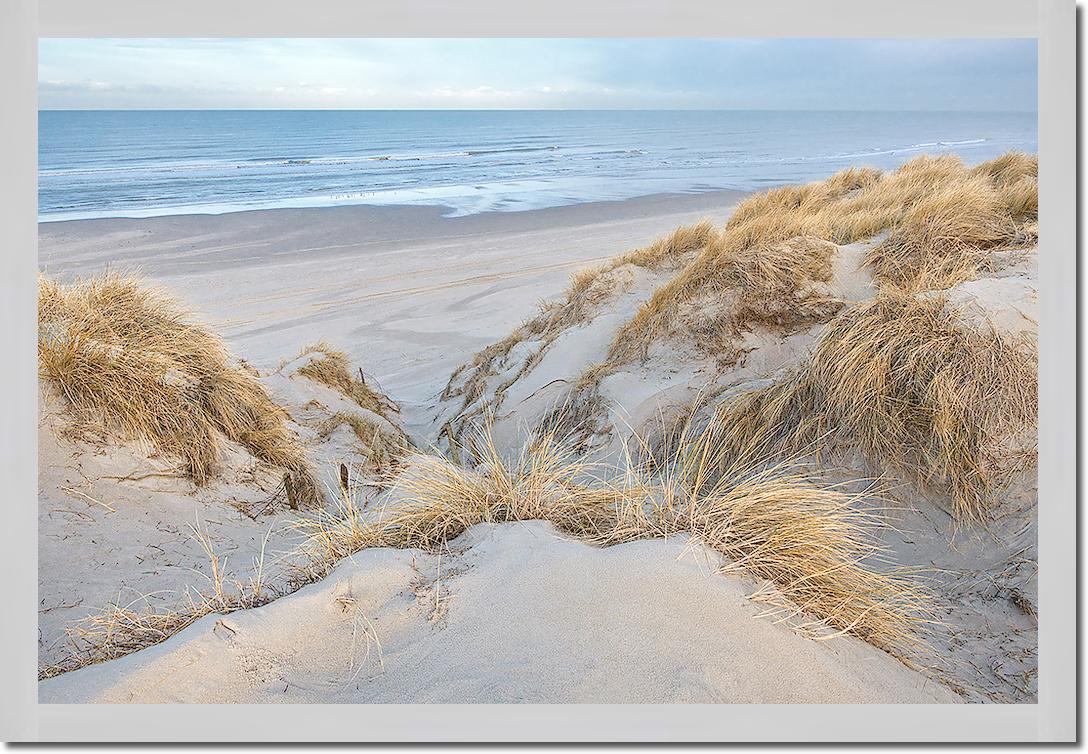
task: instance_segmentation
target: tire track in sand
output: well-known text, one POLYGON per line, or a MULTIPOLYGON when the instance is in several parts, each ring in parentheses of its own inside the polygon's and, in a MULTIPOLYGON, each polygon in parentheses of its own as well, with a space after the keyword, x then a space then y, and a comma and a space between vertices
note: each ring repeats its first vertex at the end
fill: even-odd
MULTIPOLYGON (((394 297, 412 296, 452 289, 490 283, 575 267, 583 267, 613 259, 615 255, 604 255, 506 271, 473 276, 427 285, 410 286, 321 301, 296 307, 268 310, 247 317, 213 321, 215 325, 225 328, 243 327, 276 318, 296 317, 310 315, 338 307, 394 297)), ((302 295, 311 288, 298 290, 298 294, 302 295)))

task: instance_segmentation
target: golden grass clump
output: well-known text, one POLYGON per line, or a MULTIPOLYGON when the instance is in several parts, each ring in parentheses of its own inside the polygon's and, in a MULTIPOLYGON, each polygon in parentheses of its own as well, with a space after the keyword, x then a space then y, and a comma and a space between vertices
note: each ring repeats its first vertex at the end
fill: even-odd
MULTIPOLYGON (((614 265, 580 270, 572 275, 562 300, 545 302, 540 305, 540 310, 506 337, 475 354, 471 366, 475 374, 469 384, 473 384, 496 374, 496 369, 518 344, 531 340, 537 340, 547 345, 567 329, 585 322, 596 308, 611 299, 617 289, 618 281, 613 274, 614 265)), ((467 396, 472 395, 472 400, 466 401, 466 405, 480 396, 474 387, 461 391, 467 396)), ((462 370, 458 370, 451 378, 451 385, 453 380, 462 370)), ((448 384, 447 392, 453 390, 448 384)))
POLYGON ((547 302, 542 305, 539 313, 524 324, 522 333, 525 339, 538 339, 550 342, 565 330, 585 322, 596 308, 612 298, 617 289, 618 281, 611 267, 601 267, 582 270, 573 274, 562 301, 547 302))
POLYGON ((187 588, 178 604, 167 606, 155 606, 150 599, 153 595, 143 595, 125 604, 112 602, 96 613, 89 615, 66 630, 71 650, 61 661, 39 667, 38 679, 42 680, 91 665, 116 659, 163 642, 207 615, 228 613, 261 606, 280 596, 282 592, 266 583, 266 557, 267 534, 262 542, 259 556, 255 558, 253 575, 247 583, 236 581, 228 585, 226 571, 226 559, 216 553, 207 532, 199 525, 190 525, 191 536, 203 549, 209 560, 209 572, 202 574, 208 582, 208 588, 202 591, 187 588))
MULTIPOLYGON (((800 326, 825 321, 841 309, 843 302, 830 295, 826 285, 832 278, 832 262, 836 247, 814 235, 792 235, 753 252, 750 248, 738 249, 723 247, 714 259, 713 268, 688 269, 682 274, 697 275, 706 279, 698 283, 684 280, 661 287, 615 335, 605 361, 613 366, 648 357, 649 347, 657 335, 672 330, 681 319, 676 298, 678 287, 685 287, 709 298, 697 309, 704 311, 724 307, 713 327, 729 342, 755 326, 784 331, 800 326)), ((722 348, 722 338, 692 327, 703 347, 722 348)))
POLYGON ((998 190, 1001 201, 1009 215, 1016 223, 1027 223, 1037 221, 1038 215, 1038 187, 1036 178, 1029 176, 1024 176, 1016 181, 1002 185, 998 190))
POLYGON ((881 524, 860 495, 847 494, 842 487, 818 487, 789 465, 730 466, 722 461, 720 430, 712 426, 696 433, 688 422, 673 453, 652 467, 635 463, 628 452, 626 466, 606 472, 577 458, 553 435, 533 436, 513 459, 502 457, 485 426, 473 446, 480 465, 471 471, 436 455, 417 455, 391 480, 393 501, 382 508, 361 510, 351 492, 344 488, 338 505, 306 514, 292 523, 305 538, 300 552, 309 556, 309 564, 290 566, 287 581, 277 585, 266 584, 263 547, 250 583, 227 587, 223 564, 203 532, 193 529, 211 561, 208 591, 187 590, 178 606, 155 608, 145 599, 111 605, 68 630, 73 651, 60 662, 39 670, 39 679, 116 658, 161 642, 207 615, 257 607, 326 576, 339 561, 363 549, 374 547, 417 548, 435 552, 476 524, 542 520, 587 543, 603 546, 688 532, 725 557, 722 573, 742 571, 767 581, 751 597, 770 606, 766 614, 818 640, 848 633, 901 656, 924 645, 923 633, 932 620, 929 594, 911 573, 888 565, 875 535, 881 524))
POLYGON ((498 373, 498 369, 516 345, 531 340, 541 340, 540 352, 568 328, 584 323, 596 309, 609 300, 616 293, 618 282, 615 273, 619 268, 630 265, 651 269, 658 269, 681 261, 706 246, 716 236, 712 224, 706 220, 694 225, 680 227, 670 235, 657 240, 649 246, 616 258, 606 265, 574 273, 562 299, 543 303, 540 311, 504 338, 475 354, 471 363, 464 365, 452 374, 442 394, 443 401, 458 396, 464 396, 463 404, 466 408, 480 398, 486 389, 486 380, 498 373), (471 374, 460 387, 455 387, 456 380, 467 369, 471 374))
POLYGON ((909 209, 888 238, 869 253, 866 260, 879 283, 911 290, 933 290, 946 289, 974 277, 987 266, 991 250, 1003 244, 1015 235, 1015 229, 1004 198, 985 176, 979 175, 958 180, 933 191, 909 209))
POLYGON ((395 503, 363 513, 347 498, 339 511, 324 511, 299 522, 319 572, 327 572, 336 561, 366 547, 419 548, 434 551, 475 524, 533 520, 547 520, 564 532, 595 545, 606 546, 643 538, 666 537, 686 530, 729 559, 722 570, 741 569, 771 582, 754 596, 770 603, 776 617, 815 634, 851 633, 884 648, 901 651, 912 645, 928 620, 926 592, 900 570, 873 567, 883 557, 873 535, 879 523, 859 498, 836 488, 819 488, 786 467, 723 467, 719 460, 720 441, 714 429, 691 434, 665 466, 656 465, 654 473, 632 463, 610 475, 580 460, 552 435, 535 436, 513 459, 502 458, 485 428, 475 444, 479 465, 473 471, 436 456, 416 456, 393 484, 395 503))
POLYGON ((183 458, 185 474, 197 484, 204 484, 216 474, 224 437, 245 447, 258 459, 286 470, 295 503, 312 504, 319 499, 318 487, 298 438, 284 423, 287 414, 273 402, 255 376, 229 362, 229 355, 222 341, 205 327, 191 323, 172 297, 136 278, 107 273, 66 287, 40 276, 39 281, 38 359, 40 376, 56 387, 68 402, 80 426, 97 427, 125 438, 147 442, 160 452, 183 458))
POLYGON ((804 324, 825 321, 842 308, 844 302, 829 295, 817 284, 830 282, 832 278, 832 261, 837 248, 832 243, 810 236, 799 236, 773 246, 758 255, 745 255, 738 259, 732 271, 731 285, 736 291, 736 298, 730 318, 736 335, 755 324, 766 328, 787 330, 804 324))
POLYGON ((296 359, 318 353, 318 358, 312 358, 297 370, 298 374, 331 387, 356 402, 359 406, 387 419, 388 413, 398 411, 397 406, 386 396, 370 387, 366 382, 361 369, 357 376, 352 373, 350 360, 345 353, 334 349, 325 342, 320 342, 303 349, 296 359))
POLYGON ((619 257, 612 264, 612 268, 625 264, 631 264, 649 269, 658 269, 683 261, 689 255, 707 246, 717 234, 710 220, 704 220, 694 225, 680 227, 671 234, 655 241, 650 245, 619 257))
POLYGON ((950 495, 958 521, 985 522, 992 507, 995 485, 1011 464, 1002 449, 1002 438, 1034 425, 1037 406, 1037 363, 1032 342, 1015 342, 994 331, 975 331, 960 325, 945 295, 885 293, 838 316, 827 327, 806 366, 771 386, 727 401, 719 410, 724 455, 732 459, 818 453, 832 440, 852 442, 872 461, 902 471, 924 485, 933 485, 950 495))
POLYGON ((978 165, 972 170, 975 174, 987 176, 991 181, 998 185, 1007 185, 1018 182, 1025 178, 1038 178, 1038 155, 1031 155, 1021 152, 1011 151, 996 158, 978 165))

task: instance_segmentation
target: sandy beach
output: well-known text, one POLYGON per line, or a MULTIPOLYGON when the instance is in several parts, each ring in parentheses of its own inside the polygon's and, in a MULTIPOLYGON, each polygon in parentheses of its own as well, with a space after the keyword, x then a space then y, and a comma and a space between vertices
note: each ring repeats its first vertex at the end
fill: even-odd
POLYGON ((346 207, 263 211, 138 219, 113 219, 42 223, 39 230, 39 264, 43 272, 62 281, 115 269, 136 272, 170 287, 250 363, 265 370, 319 339, 336 344, 403 404, 406 426, 422 429, 426 414, 454 368, 534 313, 540 302, 562 293, 572 273, 648 243, 676 227, 708 218, 720 223, 743 194, 739 192, 714 192, 681 196, 655 196, 619 202, 603 202, 532 211, 443 218, 443 207, 346 207))
POLYGON ((438 207, 345 207, 40 223, 40 352, 46 374, 39 401, 40 697, 43 702, 557 702, 932 703, 1033 701, 1035 694, 1034 344, 1037 277, 1033 158, 1014 154, 974 169, 953 158, 919 158, 896 172, 847 169, 820 183, 757 194, 719 191, 450 218, 438 207), (950 211, 964 242, 927 252, 929 225, 915 218, 927 201, 950 211), (95 380, 116 386, 86 405, 135 417, 126 433, 73 411, 95 380))

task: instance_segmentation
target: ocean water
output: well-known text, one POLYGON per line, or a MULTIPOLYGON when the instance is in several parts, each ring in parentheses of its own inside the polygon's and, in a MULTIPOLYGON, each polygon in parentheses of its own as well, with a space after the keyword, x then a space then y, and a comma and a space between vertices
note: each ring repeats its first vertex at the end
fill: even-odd
POLYGON ((99 217, 131 217, 350 204, 443 206, 453 216, 492 211, 513 211, 663 193, 684 193, 723 189, 751 190, 821 178, 849 165, 864 164, 888 170, 919 154, 957 154, 969 163, 982 162, 1010 149, 1037 152, 1037 119, 1034 113, 942 112, 646 111, 219 111, 44 111, 39 114, 39 217, 41 221, 99 217))

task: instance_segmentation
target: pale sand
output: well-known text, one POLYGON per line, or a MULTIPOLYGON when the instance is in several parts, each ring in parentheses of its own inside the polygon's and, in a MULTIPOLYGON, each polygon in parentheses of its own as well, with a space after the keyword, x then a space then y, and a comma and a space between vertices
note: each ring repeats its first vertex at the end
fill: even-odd
MULTIPOLYGON (((444 564, 438 590, 429 585, 440 573, 436 557, 417 552, 363 552, 324 581, 260 609, 204 619, 158 647, 41 683, 42 701, 737 701, 874 702, 955 701, 959 698, 885 654, 849 636, 816 643, 757 615, 761 608, 744 599, 755 587, 744 578, 713 575, 712 554, 678 540, 637 543, 600 551, 555 535, 543 524, 523 524, 472 534, 444 564), (367 635, 382 643, 382 673, 375 643, 364 663, 367 635), (344 605, 345 582, 358 602, 344 605)), ((137 269, 175 293, 225 337, 235 353, 261 369, 270 392, 286 409, 331 486, 338 460, 352 461, 352 437, 345 429, 322 441, 315 430, 341 397, 291 373, 267 374, 284 358, 321 339, 344 351, 402 405, 402 422, 421 444, 433 442, 447 406, 437 399, 452 370, 534 314, 539 301, 560 296, 572 271, 612 258, 705 216, 721 224, 738 195, 721 193, 447 219, 432 209, 363 207, 47 224, 40 226, 40 265, 61 281, 111 268, 137 269)), ((171 469, 139 448, 114 446, 104 452, 54 437, 46 410, 39 438, 42 459, 39 504, 42 661, 55 661, 64 644, 63 628, 107 603, 153 592, 167 605, 188 585, 206 589, 207 558, 184 529, 191 520, 210 532, 217 552, 229 556, 231 575, 245 581, 267 535, 269 554, 288 552, 297 539, 285 526, 291 514, 248 518, 231 504, 258 501, 275 480, 250 478, 251 459, 237 448, 224 479, 197 492, 175 478, 116 479, 140 470, 171 469)), ((566 346, 557 342, 532 379, 571 380, 579 361, 599 353, 624 312, 610 310, 566 346)), ((665 368, 614 388, 627 399, 638 394, 643 417, 652 415, 669 386, 691 366, 660 356, 665 368)), ((767 361, 761 374, 794 360, 808 342, 754 344, 767 361)), ((632 279, 625 308, 654 282, 632 279)), ((511 427, 533 420, 525 405, 513 415, 511 427)))
POLYGON ((684 538, 630 543, 599 550, 563 537, 542 521, 517 524, 479 525, 449 544, 453 554, 440 558, 420 551, 366 550, 352 557, 323 581, 259 609, 203 619, 161 646, 42 682, 39 697, 43 703, 296 703, 300 702, 467 703, 931 703, 960 701, 953 692, 853 637, 816 643, 758 615, 760 608, 744 596, 756 586, 746 579, 715 574, 721 556, 684 538))
POLYGON ((645 244, 681 225, 709 218, 720 224, 742 195, 734 191, 680 196, 655 196, 623 202, 604 202, 525 212, 441 218, 441 208, 361 206, 137 219, 91 220, 39 225, 39 267, 61 281, 111 268, 137 271, 168 286, 227 340, 236 353, 264 370, 319 339, 327 340, 347 353, 404 405, 406 427, 426 433, 431 416, 425 415, 451 372, 472 354, 501 337, 535 311, 538 302, 560 294, 572 272, 645 244))

